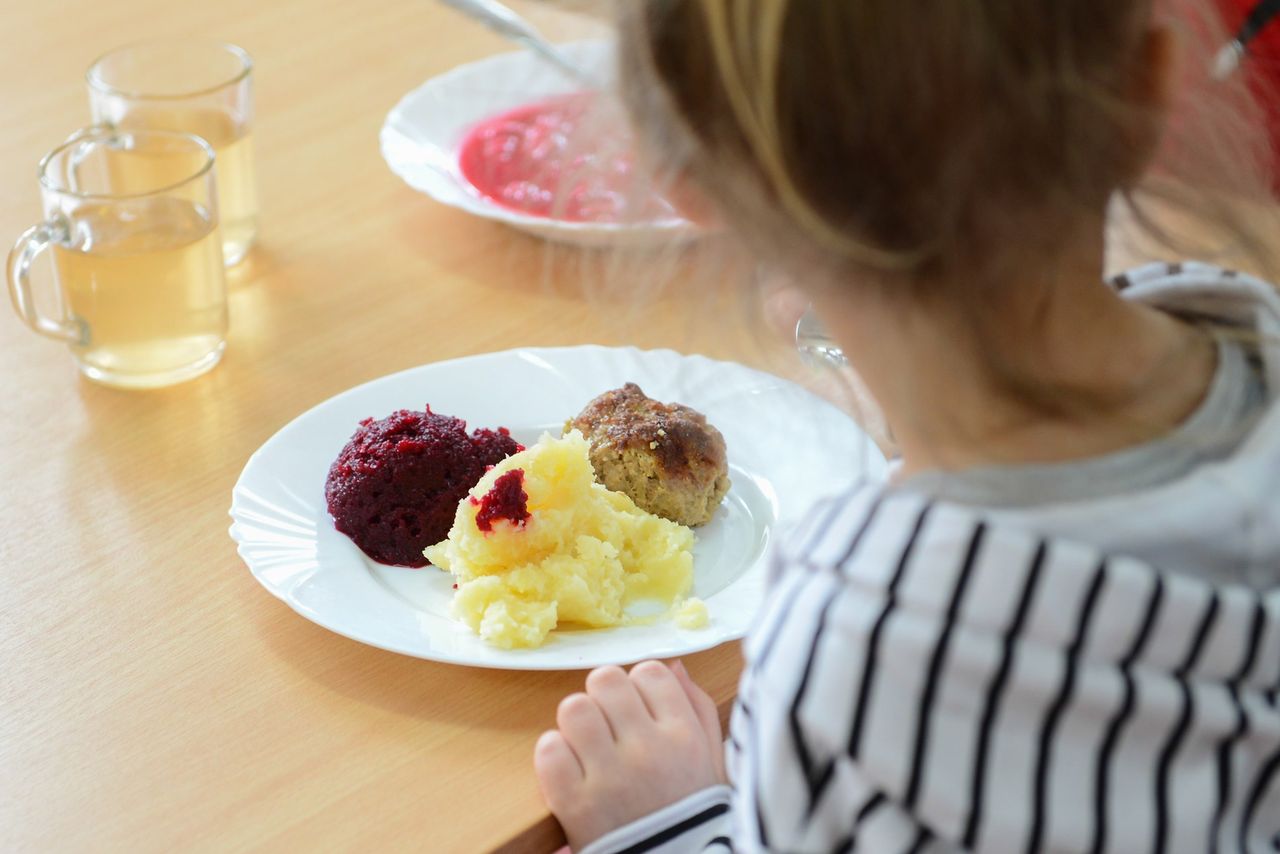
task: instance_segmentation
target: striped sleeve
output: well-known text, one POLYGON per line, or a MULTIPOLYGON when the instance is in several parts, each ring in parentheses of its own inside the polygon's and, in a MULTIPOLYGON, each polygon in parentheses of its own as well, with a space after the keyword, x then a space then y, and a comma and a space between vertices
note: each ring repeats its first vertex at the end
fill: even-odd
MULTIPOLYGON (((746 645, 747 664, 731 724, 728 751, 734 786, 715 821, 669 850, 809 851, 1269 851, 1280 830, 1280 647, 1280 598, 1161 572, 1132 558, 1106 556, 1087 546, 986 522, 970 510, 906 495, 868 491, 832 506, 799 550, 786 557, 766 609, 746 645)), ((700 813, 693 804, 664 823, 673 829, 700 813)), ((643 824, 650 837, 663 831, 660 822, 643 824)))
POLYGON ((725 852, 734 850, 729 835, 729 814, 732 791, 728 786, 715 786, 693 794, 646 817, 609 833, 582 849, 576 854, 676 854, 695 851, 725 852))

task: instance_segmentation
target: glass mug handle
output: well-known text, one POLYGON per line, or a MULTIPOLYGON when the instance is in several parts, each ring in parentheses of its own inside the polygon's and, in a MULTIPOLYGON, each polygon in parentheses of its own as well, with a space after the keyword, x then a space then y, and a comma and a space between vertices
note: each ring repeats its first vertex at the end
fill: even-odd
POLYGON ((74 344, 84 343, 86 337, 83 324, 75 320, 51 318, 39 312, 32 296, 30 280, 30 268, 36 257, 65 236, 65 228, 56 223, 44 222, 29 229, 18 239, 9 255, 7 269, 10 295, 16 312, 25 323, 36 332, 61 341, 74 344))

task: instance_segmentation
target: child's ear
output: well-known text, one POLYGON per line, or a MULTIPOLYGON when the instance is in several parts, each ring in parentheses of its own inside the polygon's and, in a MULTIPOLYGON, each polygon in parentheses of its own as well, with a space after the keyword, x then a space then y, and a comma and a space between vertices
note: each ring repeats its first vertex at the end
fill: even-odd
POLYGON ((1180 57, 1177 38, 1173 30, 1166 26, 1157 26, 1149 30, 1145 36, 1142 51, 1143 70, 1139 77, 1139 91, 1135 93, 1141 104, 1159 112, 1166 114, 1172 105, 1180 57))
POLYGON ((1146 31, 1141 48, 1139 60, 1129 91, 1129 98, 1136 118, 1131 126, 1130 147, 1132 159, 1128 171, 1130 180, 1137 181, 1146 173, 1156 158, 1173 104, 1179 69, 1179 46, 1176 34, 1169 27, 1159 26, 1146 31))

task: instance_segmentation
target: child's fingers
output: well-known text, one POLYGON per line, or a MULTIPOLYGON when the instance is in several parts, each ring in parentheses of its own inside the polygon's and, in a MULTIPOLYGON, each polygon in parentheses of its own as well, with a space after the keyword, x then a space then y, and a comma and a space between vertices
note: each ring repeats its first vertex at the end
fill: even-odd
POLYGON ((583 769, 572 749, 558 731, 553 730, 544 733, 537 741, 534 752, 534 770, 544 799, 552 810, 556 811, 570 799, 583 778, 583 769))
POLYGON ((716 756, 721 756, 723 737, 718 710, 714 701, 701 687, 694 683, 682 662, 677 660, 671 669, 678 683, 684 691, 716 756))
POLYGON ((597 703, 586 694, 576 693, 563 699, 557 709, 557 725, 562 736, 576 755, 584 769, 590 765, 591 757, 603 750, 611 750, 613 746, 613 737, 610 727, 597 703))
POLYGON ((630 672, 630 677, 654 719, 659 720, 670 718, 687 721, 691 725, 697 723, 697 719, 686 692, 668 666, 658 661, 645 661, 634 666, 630 672))
POLYGON ((652 719, 636 687, 621 668, 613 666, 594 669, 586 678, 586 688, 588 696, 595 700, 609 725, 616 741, 626 729, 652 724, 652 719))

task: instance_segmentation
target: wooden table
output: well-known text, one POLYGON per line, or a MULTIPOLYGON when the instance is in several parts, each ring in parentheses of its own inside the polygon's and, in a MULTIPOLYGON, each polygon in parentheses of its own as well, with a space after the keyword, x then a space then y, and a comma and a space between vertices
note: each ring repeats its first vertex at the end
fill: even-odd
MULTIPOLYGON (((5 510, 0 549, 0 848, 7 851, 348 850, 484 851, 513 841, 519 850, 550 850, 558 837, 532 782, 530 751, 561 697, 579 687, 583 674, 498 672, 442 665, 375 650, 312 625, 261 589, 238 559, 226 531, 231 486, 251 452, 296 414, 353 385, 412 365, 513 346, 588 343, 666 346, 758 363, 760 359, 723 305, 713 325, 689 320, 730 293, 690 286, 645 306, 606 291, 584 300, 578 285, 599 270, 571 250, 547 255, 542 243, 438 205, 401 184, 380 159, 377 138, 382 118, 401 95, 436 73, 508 46, 428 0, 115 0, 60 0, 54 3, 5 2, 0 27, 8 36, 0 63, 0 238, 11 240, 40 215, 34 166, 41 155, 88 119, 82 73, 95 56, 118 44, 155 36, 210 36, 241 44, 257 59, 257 147, 263 223, 260 247, 233 277, 232 326, 225 362, 203 378, 164 391, 126 394, 81 380, 63 346, 29 333, 11 312, 0 310, 0 488, 5 510)), ((740 666, 736 644, 688 658, 688 667, 722 702, 730 699, 740 666)), ((524 2, 520 7, 554 33, 569 34, 588 25, 524 2)))

